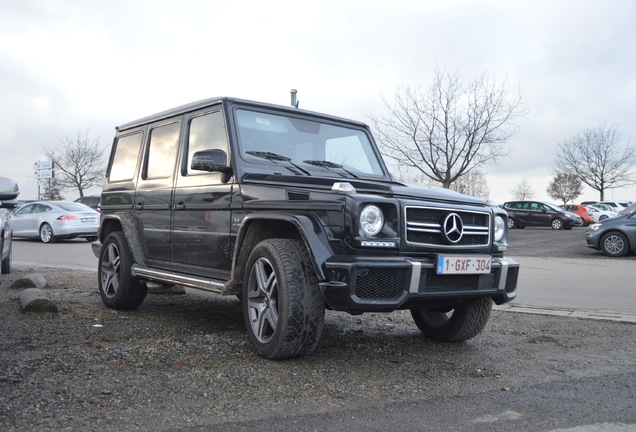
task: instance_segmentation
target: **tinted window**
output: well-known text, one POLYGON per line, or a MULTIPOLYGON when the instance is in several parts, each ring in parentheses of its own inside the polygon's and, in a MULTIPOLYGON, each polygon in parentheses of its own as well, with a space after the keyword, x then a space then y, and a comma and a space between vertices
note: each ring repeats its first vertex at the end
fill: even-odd
POLYGON ((228 147, 224 122, 222 113, 218 111, 201 116, 193 118, 190 123, 188 138, 188 142, 187 159, 185 169, 186 174, 202 174, 202 172, 197 170, 190 169, 193 154, 198 151, 212 149, 219 149, 228 152, 228 147))
POLYGON ((138 133, 136 134, 118 138, 115 147, 115 152, 109 176, 109 180, 112 182, 132 180, 135 174, 136 166, 142 139, 142 133, 138 133))
POLYGON ((16 212, 17 215, 27 214, 32 212, 35 207, 35 204, 31 204, 23 207, 17 211, 16 212))
POLYGON ((172 123, 170 124, 154 128, 151 132, 146 169, 146 174, 145 178, 149 179, 164 178, 172 176, 177 153, 180 123, 172 123))

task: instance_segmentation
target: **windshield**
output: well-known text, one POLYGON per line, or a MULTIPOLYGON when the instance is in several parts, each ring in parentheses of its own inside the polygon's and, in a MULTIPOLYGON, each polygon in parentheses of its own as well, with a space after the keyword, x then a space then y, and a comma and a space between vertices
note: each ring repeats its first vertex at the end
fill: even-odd
POLYGON ((242 158, 254 162, 266 162, 299 168, 299 173, 308 174, 312 171, 330 172, 347 177, 356 177, 361 175, 384 176, 381 164, 366 134, 361 130, 280 115, 244 110, 237 110, 238 131, 242 158))
POLYGON ((549 203, 543 203, 544 207, 547 209, 558 212, 562 212, 564 209, 557 206, 553 204, 549 203))

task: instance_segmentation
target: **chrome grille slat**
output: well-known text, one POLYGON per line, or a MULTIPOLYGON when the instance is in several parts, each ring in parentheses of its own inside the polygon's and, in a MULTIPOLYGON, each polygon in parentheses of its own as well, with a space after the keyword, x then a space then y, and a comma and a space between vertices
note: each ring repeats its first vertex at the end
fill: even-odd
POLYGON ((406 206, 404 215, 406 230, 406 243, 414 245, 419 245, 455 248, 459 249, 490 245, 490 220, 491 216, 489 212, 436 207, 406 206), (448 244, 444 238, 443 229, 444 218, 451 213, 455 213, 460 216, 463 223, 463 238, 455 244, 448 244))

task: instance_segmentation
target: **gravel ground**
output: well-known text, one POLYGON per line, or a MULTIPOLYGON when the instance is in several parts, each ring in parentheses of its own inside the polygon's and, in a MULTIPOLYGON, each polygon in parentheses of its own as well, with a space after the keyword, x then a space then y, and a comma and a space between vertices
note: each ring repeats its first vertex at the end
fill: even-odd
POLYGON ((328 311, 321 344, 313 355, 296 360, 275 362, 258 357, 249 346, 243 326, 239 301, 189 290, 186 295, 150 295, 137 311, 124 312, 105 309, 97 292, 96 272, 49 268, 25 269, 0 277, 0 431, 80 430, 84 431, 171 430, 222 424, 312 413, 338 412, 359 407, 384 407, 393 403, 509 390, 546 383, 634 371, 636 352, 636 326, 628 324, 528 315, 495 310, 488 326, 478 338, 459 344, 436 343, 423 339, 407 313, 350 315, 328 311), (17 301, 18 293, 8 287, 14 279, 35 271, 45 275, 49 283, 45 290, 59 307, 58 315, 22 314, 17 301))

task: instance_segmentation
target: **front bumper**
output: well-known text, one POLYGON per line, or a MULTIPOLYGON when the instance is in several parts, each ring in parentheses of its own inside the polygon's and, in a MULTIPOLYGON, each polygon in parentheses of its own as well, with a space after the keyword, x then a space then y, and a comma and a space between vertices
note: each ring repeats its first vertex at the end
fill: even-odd
POLYGON ((466 299, 478 297, 491 297, 496 304, 508 303, 515 298, 519 267, 517 262, 509 258, 493 258, 490 274, 476 275, 437 275, 435 271, 435 259, 394 258, 378 258, 335 257, 326 262, 327 274, 330 280, 320 284, 327 305, 333 309, 352 313, 373 312, 387 312, 399 309, 409 309, 414 307, 437 308, 451 307, 463 303, 466 299))

